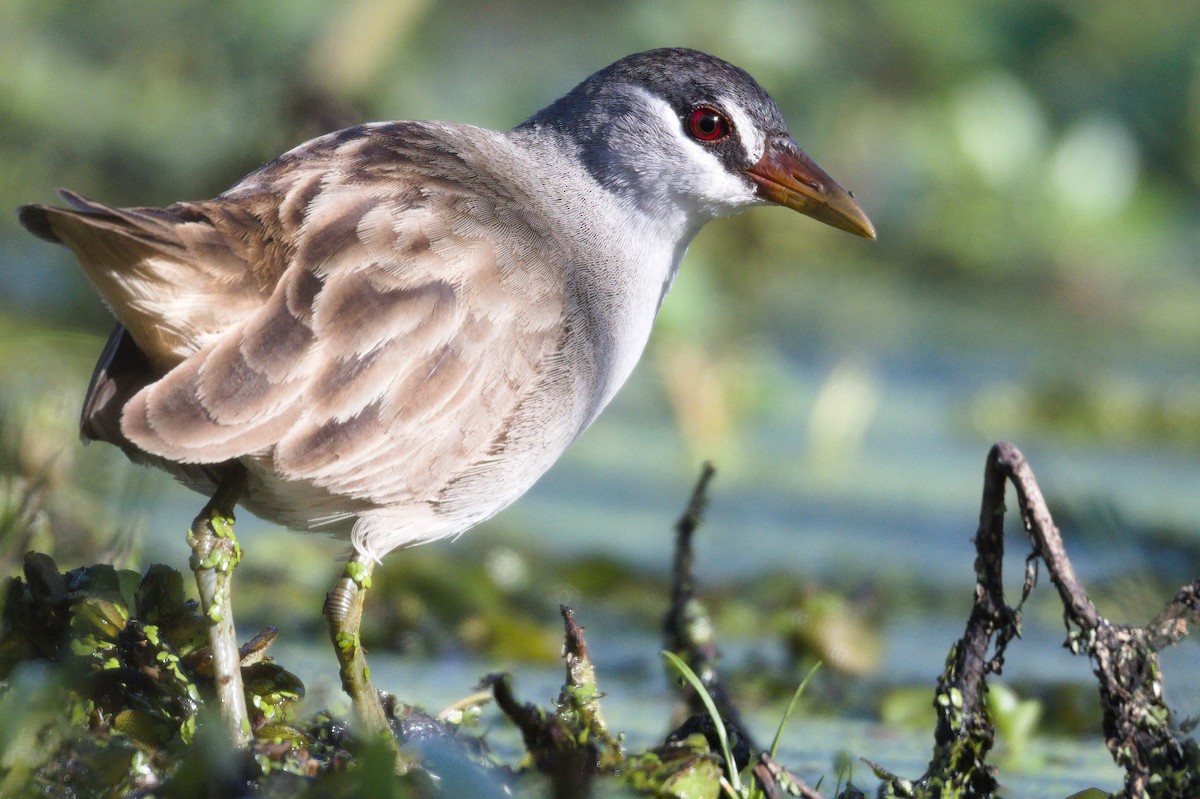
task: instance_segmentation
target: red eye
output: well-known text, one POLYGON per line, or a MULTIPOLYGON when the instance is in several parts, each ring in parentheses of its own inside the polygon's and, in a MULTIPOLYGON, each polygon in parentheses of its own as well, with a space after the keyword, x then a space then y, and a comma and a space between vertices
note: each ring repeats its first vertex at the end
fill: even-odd
POLYGON ((730 134, 730 124, 728 118, 714 108, 707 106, 701 106, 692 110, 687 120, 687 130, 692 137, 702 142, 714 142, 722 139, 730 134))

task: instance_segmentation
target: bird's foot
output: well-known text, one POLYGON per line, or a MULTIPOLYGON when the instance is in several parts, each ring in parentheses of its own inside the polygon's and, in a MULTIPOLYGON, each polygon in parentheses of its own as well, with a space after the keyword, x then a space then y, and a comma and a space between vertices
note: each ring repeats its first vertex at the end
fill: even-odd
POLYGON ((238 748, 246 748, 252 737, 240 669, 241 661, 236 636, 231 601, 231 575, 241 556, 241 551, 233 532, 233 508, 245 484, 245 469, 238 465, 222 482, 213 497, 193 522, 188 534, 188 542, 192 550, 190 564, 197 581, 202 612, 208 621, 209 643, 213 661, 213 673, 221 715, 233 743, 238 748))
POLYGON ((324 610, 331 638, 339 661, 342 686, 351 699, 363 733, 368 737, 389 740, 396 748, 397 772, 406 772, 412 763, 400 750, 378 692, 371 683, 370 675, 359 633, 366 590, 370 587, 374 561, 357 552, 347 563, 343 574, 326 598, 324 610))

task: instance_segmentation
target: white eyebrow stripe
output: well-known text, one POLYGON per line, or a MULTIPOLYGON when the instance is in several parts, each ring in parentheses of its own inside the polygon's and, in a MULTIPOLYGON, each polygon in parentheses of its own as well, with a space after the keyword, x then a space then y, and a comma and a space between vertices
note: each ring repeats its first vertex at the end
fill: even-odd
POLYGON ((757 162, 765 152, 765 135, 744 111, 734 102, 723 98, 722 106, 732 122, 734 129, 739 137, 751 163, 757 162))

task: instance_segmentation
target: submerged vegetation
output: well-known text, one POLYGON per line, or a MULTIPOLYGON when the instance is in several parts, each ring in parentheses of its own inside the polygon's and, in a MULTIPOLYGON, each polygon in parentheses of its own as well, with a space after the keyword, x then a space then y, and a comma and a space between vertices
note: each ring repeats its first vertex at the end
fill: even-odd
MULTIPOLYGON (((678 674, 685 719, 658 746, 632 753, 602 719, 603 694, 574 610, 564 606, 566 677, 558 697, 547 707, 517 700, 510 674, 488 674, 476 691, 435 717, 389 696, 384 708, 407 757, 354 735, 352 725, 324 711, 299 719, 296 705, 304 695, 303 683, 267 653, 278 631, 268 628, 241 647, 240 654, 252 735, 248 749, 236 749, 210 710, 214 700, 206 616, 184 594, 181 574, 157 564, 141 574, 100 564, 61 573, 50 556, 31 552, 23 558, 23 575, 6 581, 0 651, 0 791, 5 796, 103 797, 140 796, 452 797, 649 795, 669 799, 780 799, 785 796, 849 799, 866 795, 849 782, 824 795, 777 761, 778 740, 808 679, 798 688, 769 750, 760 749, 745 726, 718 660, 716 632, 692 571, 692 546, 713 472, 707 467, 677 528, 670 606, 664 624, 665 656, 678 674), (491 749, 476 723, 486 702, 493 701, 522 735, 525 753, 509 760, 491 749)), ((1158 651, 1181 639, 1200 618, 1200 580, 1185 586, 1147 627, 1112 624, 1099 616, 1074 572, 1030 468, 1016 448, 1001 443, 989 455, 976 547, 977 595, 962 639, 952 647, 931 699, 937 716, 933 756, 920 778, 903 778, 859 753, 881 782, 877 795, 902 799, 1001 796, 997 769, 989 761, 1001 708, 989 700, 987 676, 1002 672, 1009 645, 1020 633, 1022 609, 1044 566, 1062 601, 1071 651, 1091 658, 1099 682, 1104 735, 1115 762, 1127 773, 1121 798, 1175 799, 1200 793, 1200 748, 1163 700, 1158 651), (1012 481, 1031 547, 1019 602, 1008 606, 1002 582, 1004 486, 1012 481)))

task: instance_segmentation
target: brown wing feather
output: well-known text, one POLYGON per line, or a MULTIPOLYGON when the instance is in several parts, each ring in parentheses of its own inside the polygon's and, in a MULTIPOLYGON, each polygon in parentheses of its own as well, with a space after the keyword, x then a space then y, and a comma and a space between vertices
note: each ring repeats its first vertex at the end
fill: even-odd
MULTIPOLYGON (((548 231, 536 227, 521 211, 522 204, 465 157, 449 151, 431 152, 419 126, 375 128, 315 146, 335 146, 320 186, 300 217, 279 221, 266 234, 284 236, 293 258, 262 305, 127 403, 122 425, 127 437, 147 452, 183 463, 212 463, 240 457, 254 458, 274 474, 381 504, 428 496, 486 455, 503 436, 505 423, 538 378, 540 364, 560 348, 565 260, 548 231)), ((253 201, 267 187, 276 198, 314 167, 312 151, 307 159, 288 155, 213 203, 234 206, 253 201)))
POLYGON ((241 209, 223 203, 183 203, 164 208, 112 208, 63 189, 60 194, 72 207, 26 206, 19 210, 21 223, 37 236, 66 245, 75 254, 85 274, 151 363, 164 372, 262 306, 282 269, 278 248, 271 248, 264 221, 241 209))
POLYGON ((112 332, 96 366, 86 394, 80 422, 81 433, 85 441, 93 440, 104 441, 118 446, 132 461, 163 469, 185 484, 202 493, 211 494, 221 482, 230 464, 180 464, 151 455, 135 446, 121 430, 121 415, 124 406, 137 391, 161 377, 161 373, 151 365, 124 328, 118 324, 112 332))
POLYGON ((124 328, 119 324, 114 327, 95 367, 86 394, 80 418, 80 432, 85 441, 104 441, 115 444, 125 449, 132 446, 120 430, 120 415, 125 404, 138 390, 162 376, 154 369, 124 328))

